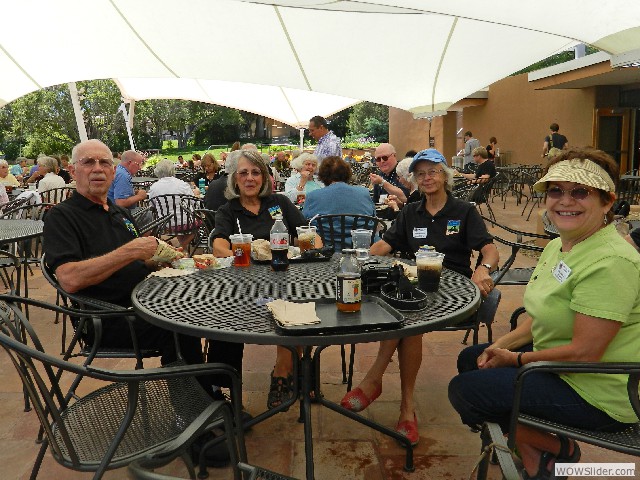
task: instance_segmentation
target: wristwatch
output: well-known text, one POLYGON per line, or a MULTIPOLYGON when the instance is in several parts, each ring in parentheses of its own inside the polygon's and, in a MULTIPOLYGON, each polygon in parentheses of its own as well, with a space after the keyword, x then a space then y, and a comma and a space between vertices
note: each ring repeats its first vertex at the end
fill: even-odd
POLYGON ((487 268, 489 272, 491 272, 493 268, 490 264, 486 263, 484 263, 478 266, 482 266, 487 268))

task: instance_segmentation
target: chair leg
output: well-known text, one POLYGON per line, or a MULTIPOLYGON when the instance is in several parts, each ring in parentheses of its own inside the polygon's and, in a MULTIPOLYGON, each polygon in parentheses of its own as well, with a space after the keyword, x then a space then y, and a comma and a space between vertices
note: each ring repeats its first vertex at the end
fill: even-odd
POLYGON ((45 437, 37 456, 31 473, 30 480, 35 480, 38 474, 45 454, 48 448, 48 441, 45 437))
POLYGON ((343 384, 347 384, 347 375, 346 356, 345 345, 341 343, 340 347, 341 351, 342 371, 342 382, 343 384))
MULTIPOLYGON (((349 368, 347 386, 347 391, 350 391, 352 388, 354 365, 356 345, 351 343, 350 348, 351 346, 350 353, 349 368)), ((318 376, 315 378, 319 378, 319 374, 318 376)))

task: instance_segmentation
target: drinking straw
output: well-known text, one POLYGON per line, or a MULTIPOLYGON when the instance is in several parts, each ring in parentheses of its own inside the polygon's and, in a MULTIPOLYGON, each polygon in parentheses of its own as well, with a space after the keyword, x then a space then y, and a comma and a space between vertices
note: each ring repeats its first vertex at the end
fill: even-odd
POLYGON ((238 218, 235 220, 237 221, 237 225, 239 230, 239 234, 242 234, 240 223, 238 218))
POLYGON ((309 221, 308 226, 311 227, 311 223, 321 214, 317 214, 313 216, 309 221))

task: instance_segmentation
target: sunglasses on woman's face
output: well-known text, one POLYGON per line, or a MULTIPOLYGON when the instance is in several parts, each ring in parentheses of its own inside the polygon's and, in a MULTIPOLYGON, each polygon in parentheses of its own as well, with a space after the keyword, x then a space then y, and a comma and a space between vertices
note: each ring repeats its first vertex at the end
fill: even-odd
POLYGON ((588 188, 584 187, 575 187, 569 190, 565 190, 556 186, 552 186, 547 189, 546 193, 549 198, 554 199, 558 199, 562 198, 565 193, 568 193, 573 199, 578 200, 583 200, 587 198, 591 192, 588 188))

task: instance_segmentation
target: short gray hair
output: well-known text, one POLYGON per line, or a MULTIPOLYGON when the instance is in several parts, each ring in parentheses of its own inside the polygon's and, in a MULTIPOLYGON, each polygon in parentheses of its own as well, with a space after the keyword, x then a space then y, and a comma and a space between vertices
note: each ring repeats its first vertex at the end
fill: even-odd
POLYGON ((416 187, 417 183, 412 173, 409 173, 409 167, 413 161, 413 157, 407 157, 400 161, 396 166, 396 174, 403 179, 408 182, 414 187, 416 187))
POLYGON ((262 185, 258 194, 260 198, 269 196, 272 192, 272 186, 271 179, 267 167, 262 158, 262 154, 256 150, 240 150, 232 152, 233 153, 239 152, 238 159, 234 162, 233 171, 228 171, 227 186, 224 193, 225 197, 229 200, 240 197, 239 189, 237 185, 236 174, 239 161, 242 158, 246 159, 253 165, 259 167, 262 177, 262 185))
POLYGON ((154 173, 157 178, 171 177, 175 175, 175 164, 172 160, 164 159, 157 163, 154 169, 154 173))
POLYGON ((241 150, 258 150, 257 146, 255 144, 251 143, 247 143, 241 146, 241 150))
POLYGON ((4 165, 9 166, 8 162, 4 159, 0 159, 0 165, 4 165))
POLYGON ((310 161, 315 163, 317 169, 318 163, 318 158, 313 154, 305 152, 296 157, 291 163, 291 167, 299 171, 303 168, 305 162, 310 161))
POLYGON ((44 168, 49 172, 51 172, 55 173, 58 167, 58 163, 56 159, 52 157, 46 156, 42 156, 37 159, 37 161, 38 165, 44 168))

